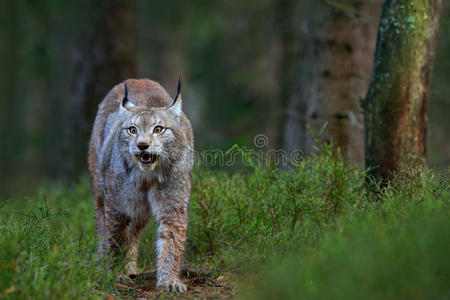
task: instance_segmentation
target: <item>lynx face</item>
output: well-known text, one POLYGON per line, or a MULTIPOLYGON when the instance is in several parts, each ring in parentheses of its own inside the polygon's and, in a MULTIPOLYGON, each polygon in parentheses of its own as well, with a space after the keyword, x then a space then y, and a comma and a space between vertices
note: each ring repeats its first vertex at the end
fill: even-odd
POLYGON ((180 139, 182 136, 178 123, 178 119, 176 103, 172 106, 168 108, 154 108, 156 109, 141 108, 129 102, 121 107, 121 115, 123 119, 123 124, 120 136, 120 148, 125 157, 127 157, 129 162, 134 164, 140 168, 143 172, 152 171, 159 167, 163 167, 169 164, 171 156, 177 153, 176 145, 180 143, 180 139))
POLYGON ((125 94, 119 108, 119 114, 122 120, 122 125, 119 137, 119 146, 123 156, 127 159, 129 164, 137 166, 142 172, 153 171, 159 167, 164 167, 169 165, 171 156, 177 153, 176 145, 185 142, 179 139, 183 137, 180 125, 180 121, 182 101, 180 94, 180 86, 179 84, 177 96, 171 105, 167 107, 156 107, 150 108, 137 106, 132 102, 133 98, 129 99, 127 84, 125 84, 125 94))

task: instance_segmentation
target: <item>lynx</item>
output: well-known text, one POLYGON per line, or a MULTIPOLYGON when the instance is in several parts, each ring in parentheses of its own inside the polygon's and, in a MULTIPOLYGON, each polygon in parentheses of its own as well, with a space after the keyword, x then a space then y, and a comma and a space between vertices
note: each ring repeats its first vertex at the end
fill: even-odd
POLYGON ((191 172, 193 164, 193 136, 190 122, 182 111, 182 101, 180 93, 181 83, 178 83, 178 91, 174 101, 158 83, 147 79, 135 80, 130 79, 116 86, 108 93, 99 106, 92 133, 89 149, 89 169, 92 177, 95 206, 96 227, 99 240, 98 245, 98 252, 100 256, 111 253, 116 257, 124 260, 127 274, 137 273, 138 238, 152 214, 157 225, 156 252, 157 286, 168 291, 186 292, 186 287, 179 278, 179 273, 183 255, 188 223, 188 213, 191 185, 191 172))

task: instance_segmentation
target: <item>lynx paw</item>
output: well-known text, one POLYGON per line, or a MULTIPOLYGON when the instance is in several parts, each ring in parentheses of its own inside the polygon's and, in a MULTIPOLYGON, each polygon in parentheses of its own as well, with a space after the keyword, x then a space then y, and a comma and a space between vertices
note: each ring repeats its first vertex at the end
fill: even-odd
POLYGON ((157 286, 157 288, 163 289, 165 291, 169 292, 173 291, 178 292, 185 292, 187 291, 187 287, 178 279, 174 279, 176 280, 172 280, 158 281, 157 286))
POLYGON ((116 281, 121 282, 119 283, 123 283, 130 282, 131 280, 129 276, 130 275, 124 274, 120 274, 116 276, 116 281))

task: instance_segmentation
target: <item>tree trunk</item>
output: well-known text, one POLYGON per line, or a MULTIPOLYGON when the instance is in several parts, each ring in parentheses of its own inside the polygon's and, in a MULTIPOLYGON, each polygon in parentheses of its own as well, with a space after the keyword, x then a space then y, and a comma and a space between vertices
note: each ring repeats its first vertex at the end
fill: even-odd
POLYGON ((19 72, 20 68, 21 31, 19 14, 20 12, 20 2, 13 0, 8 0, 3 3, 4 7, 1 13, 2 21, 2 28, 5 39, 1 50, 2 73, 0 78, 3 83, 2 96, 0 100, 0 135, 4 141, 0 149, 0 153, 1 157, 5 158, 0 165, 0 173, 5 176, 9 176, 17 162, 16 160, 21 156, 16 153, 23 154, 24 140, 21 136, 23 136, 24 128, 23 122, 20 122, 20 117, 22 113, 22 107, 18 93, 19 72))
POLYGON ((364 102, 366 133, 366 166, 371 169, 369 174, 385 183, 403 164, 414 167, 426 165, 427 104, 439 19, 441 0, 386 0, 383 7, 379 28, 374 70, 367 96, 364 102))
POLYGON ((284 138, 284 147, 289 153, 298 148, 304 150, 306 154, 311 153, 315 144, 314 137, 309 134, 306 126, 309 125, 313 131, 319 131, 327 121, 328 125, 321 138, 324 141, 332 140, 339 149, 343 157, 349 160, 354 164, 362 165, 364 156, 364 141, 363 118, 360 101, 367 92, 372 66, 372 58, 375 51, 376 36, 381 0, 346 0, 342 1, 322 0, 309 0, 304 8, 305 16, 302 28, 300 61, 296 69, 300 75, 297 81, 297 90, 291 97, 288 108, 290 113, 285 123, 284 138))
POLYGON ((86 169, 88 143, 91 127, 96 114, 98 104, 112 87, 125 79, 136 76, 136 64, 135 60, 136 54, 136 0, 87 0, 83 2, 89 10, 86 25, 75 53, 75 66, 73 90, 69 115, 70 128, 68 146, 68 153, 73 153, 69 168, 70 173, 76 173, 86 169))
POLYGON ((297 64, 299 57, 299 41, 298 37, 300 32, 299 28, 301 24, 300 19, 300 5, 301 1, 293 0, 275 0, 273 4, 275 16, 275 27, 277 31, 278 40, 280 51, 277 73, 278 83, 278 96, 270 100, 268 110, 270 112, 268 125, 266 131, 269 137, 268 143, 268 148, 273 149, 278 149, 283 147, 283 133, 284 121, 286 118, 286 108, 292 95, 295 91, 297 64))

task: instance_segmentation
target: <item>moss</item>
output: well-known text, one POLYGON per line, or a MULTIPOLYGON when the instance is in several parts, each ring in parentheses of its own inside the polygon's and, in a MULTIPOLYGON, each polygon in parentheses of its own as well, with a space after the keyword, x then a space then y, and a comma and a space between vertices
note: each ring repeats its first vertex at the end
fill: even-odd
POLYGON ((418 109, 426 100, 429 81, 430 69, 432 65, 432 53, 430 45, 434 45, 436 28, 429 28, 435 24, 431 19, 429 1, 435 0, 425 0, 399 1, 387 0, 384 5, 379 27, 379 36, 376 53, 374 72, 365 105, 366 128, 368 165, 394 169, 404 160, 412 164, 422 164, 425 159, 425 142, 423 134, 425 123, 418 121, 425 119, 418 114, 426 114, 426 109, 418 109))

